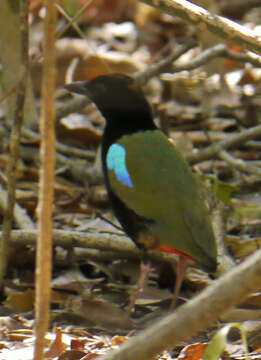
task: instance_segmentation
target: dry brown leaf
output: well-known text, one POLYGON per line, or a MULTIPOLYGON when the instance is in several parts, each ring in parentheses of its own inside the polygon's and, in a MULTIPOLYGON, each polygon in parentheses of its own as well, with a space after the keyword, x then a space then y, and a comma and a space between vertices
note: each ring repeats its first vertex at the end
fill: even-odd
POLYGON ((23 292, 19 292, 9 288, 7 290, 7 287, 5 291, 9 295, 4 303, 4 305, 13 311, 18 313, 22 312, 26 312, 34 309, 34 297, 35 293, 34 290, 29 289, 23 292))
POLYGON ((58 356, 61 355, 66 348, 67 346, 68 345, 64 343, 62 337, 62 332, 60 328, 56 328, 55 333, 56 331, 56 336, 54 341, 51 344, 48 350, 46 351, 45 356, 45 357, 49 358, 53 358, 58 356))
POLYGON ((183 348, 178 357, 179 360, 199 360, 201 359, 205 349, 206 345, 206 344, 199 343, 195 343, 187 346, 183 348))

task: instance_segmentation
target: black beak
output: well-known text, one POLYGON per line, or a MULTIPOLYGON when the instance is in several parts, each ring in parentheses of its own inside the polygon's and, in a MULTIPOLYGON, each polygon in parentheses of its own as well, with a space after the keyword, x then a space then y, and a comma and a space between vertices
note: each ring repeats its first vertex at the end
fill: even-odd
POLYGON ((75 81, 77 82, 73 82, 64 86, 68 91, 82 95, 89 96, 89 93, 87 88, 88 82, 84 81, 75 81))

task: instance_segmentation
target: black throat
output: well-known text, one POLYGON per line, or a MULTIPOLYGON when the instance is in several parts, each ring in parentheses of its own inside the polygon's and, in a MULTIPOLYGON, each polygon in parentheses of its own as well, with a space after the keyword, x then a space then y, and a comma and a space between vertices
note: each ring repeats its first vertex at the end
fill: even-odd
POLYGON ((133 134, 137 132, 142 132, 148 130, 155 130, 157 129, 153 121, 152 114, 149 108, 149 111, 143 112, 139 111, 135 111, 127 112, 122 113, 118 111, 114 112, 107 112, 104 116, 106 119, 106 124, 103 135, 102 140, 102 161, 104 165, 106 159, 106 155, 108 150, 110 146, 123 136, 133 134))

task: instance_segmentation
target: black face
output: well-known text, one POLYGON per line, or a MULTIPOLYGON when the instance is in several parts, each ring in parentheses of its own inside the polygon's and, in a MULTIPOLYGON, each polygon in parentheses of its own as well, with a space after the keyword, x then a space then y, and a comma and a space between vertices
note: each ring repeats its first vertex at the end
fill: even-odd
POLYGON ((104 108, 109 109, 112 107, 122 108, 126 109, 136 101, 141 102, 141 98, 145 98, 140 88, 136 82, 131 77, 121 74, 112 74, 110 75, 105 75, 99 76, 90 81, 80 81, 74 82, 65 86, 68 90, 79 94, 88 96, 97 106, 99 109, 104 108))
POLYGON ((131 78, 125 75, 119 74, 114 74, 110 75, 106 75, 100 76, 87 83, 85 88, 89 96, 101 111, 111 111, 115 109, 118 111, 133 111, 133 107, 143 106, 147 106, 147 102, 140 88, 136 82, 131 78))
POLYGON ((105 118, 107 122, 111 124, 120 120, 125 119, 125 126, 128 121, 135 122, 137 116, 142 119, 147 123, 146 126, 150 125, 149 128, 153 123, 151 109, 149 104, 143 94, 141 89, 134 79, 128 76, 121 74, 111 74, 99 76, 88 82, 82 81, 73 83, 66 86, 66 88, 70 91, 87 96, 94 102, 105 118))

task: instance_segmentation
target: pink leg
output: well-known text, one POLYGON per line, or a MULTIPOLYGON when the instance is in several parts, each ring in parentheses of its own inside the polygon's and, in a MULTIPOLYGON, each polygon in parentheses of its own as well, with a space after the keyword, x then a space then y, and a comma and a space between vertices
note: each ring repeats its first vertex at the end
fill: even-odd
POLYGON ((150 263, 144 264, 145 263, 141 263, 140 270, 140 274, 136 287, 132 293, 130 298, 130 302, 128 308, 128 313, 130 316, 135 306, 136 300, 137 300, 145 285, 149 274, 151 272, 152 268, 150 263))
POLYGON ((186 257, 180 256, 177 270, 177 274, 176 281, 173 294, 173 299, 172 301, 170 310, 174 310, 176 307, 176 302, 184 277, 187 266, 188 259, 186 257))

